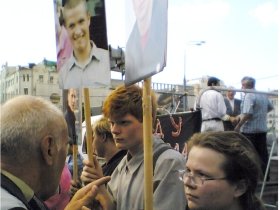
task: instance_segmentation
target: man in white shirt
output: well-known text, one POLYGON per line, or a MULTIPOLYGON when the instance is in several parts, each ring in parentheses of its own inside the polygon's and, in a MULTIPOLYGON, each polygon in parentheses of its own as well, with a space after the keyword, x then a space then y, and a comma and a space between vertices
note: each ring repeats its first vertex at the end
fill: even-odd
MULTIPOLYGON (((224 98, 222 94, 216 90, 212 89, 207 89, 209 90, 203 91, 201 92, 197 102, 197 109, 198 107, 201 109, 202 119, 201 132, 208 131, 224 131, 224 128, 223 121, 227 121, 232 120, 235 118, 230 118, 230 116, 226 114, 226 106, 224 100, 224 98)), ((220 86, 220 81, 218 78, 214 77, 209 77, 208 81, 207 83, 208 87, 216 86, 220 86)))

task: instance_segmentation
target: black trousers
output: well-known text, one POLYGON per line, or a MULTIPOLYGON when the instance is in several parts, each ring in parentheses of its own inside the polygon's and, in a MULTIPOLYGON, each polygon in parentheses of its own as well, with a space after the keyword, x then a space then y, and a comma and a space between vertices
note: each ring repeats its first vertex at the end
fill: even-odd
POLYGON ((265 173, 268 161, 268 154, 267 143, 266 132, 262 133, 241 133, 245 136, 251 141, 259 155, 261 160, 261 166, 263 174, 264 175, 265 173))

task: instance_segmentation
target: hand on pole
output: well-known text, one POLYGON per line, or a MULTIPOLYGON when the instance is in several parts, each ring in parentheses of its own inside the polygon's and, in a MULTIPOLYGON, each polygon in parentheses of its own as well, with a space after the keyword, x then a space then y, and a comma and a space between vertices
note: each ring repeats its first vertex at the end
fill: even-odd
POLYGON ((84 165, 83 170, 81 175, 81 179, 82 181, 85 185, 100 178, 104 176, 102 170, 101 166, 100 166, 96 157, 97 156, 93 156, 93 162, 92 164, 89 160, 85 160, 83 161, 84 165))

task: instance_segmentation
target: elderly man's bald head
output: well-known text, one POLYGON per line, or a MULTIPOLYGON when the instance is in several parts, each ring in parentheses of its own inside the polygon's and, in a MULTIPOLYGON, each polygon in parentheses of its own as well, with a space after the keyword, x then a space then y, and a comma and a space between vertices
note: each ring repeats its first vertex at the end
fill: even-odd
POLYGON ((1 123, 1 170, 9 173, 17 177, 22 180, 43 200, 48 198, 55 193, 58 187, 61 173, 65 163, 68 139, 67 125, 62 112, 54 105, 50 102, 42 98, 23 95, 11 99, 1 106, 1 111, 0 115, 1 123))
POLYGON ((67 132, 67 126, 64 119, 63 114, 57 107, 50 102, 42 98, 32 96, 22 95, 23 96, 18 96, 9 100, 1 106, 1 111, 0 115, 1 123, 1 154, 2 158, 9 158, 14 159, 15 163, 19 163, 25 160, 25 156, 30 156, 30 154, 34 153, 34 147, 38 147, 40 139, 41 139, 46 135, 52 135, 56 137, 62 136, 63 132, 67 132), (20 155, 13 155, 17 153, 20 155))

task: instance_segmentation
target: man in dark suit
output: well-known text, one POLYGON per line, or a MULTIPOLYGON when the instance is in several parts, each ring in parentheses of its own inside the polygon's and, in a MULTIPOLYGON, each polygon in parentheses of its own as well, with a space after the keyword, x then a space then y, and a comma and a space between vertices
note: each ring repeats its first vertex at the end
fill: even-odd
MULTIPOLYGON (((228 90, 224 99, 226 107, 226 114, 227 114, 232 117, 234 117, 240 114, 241 110, 240 109, 241 100, 239 99, 235 99, 234 97, 236 93, 236 92, 232 90, 228 90)), ((230 121, 223 121, 224 123, 224 127, 225 131, 230 131, 234 130, 235 125, 230 121)), ((235 89, 232 87, 230 87, 230 89, 235 89)))

